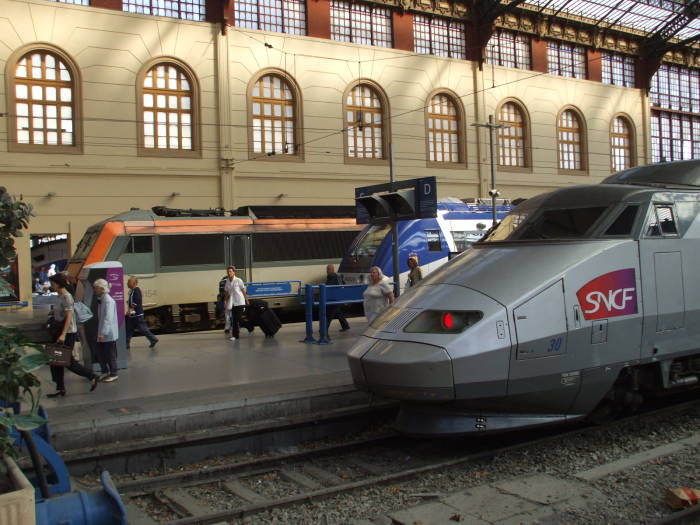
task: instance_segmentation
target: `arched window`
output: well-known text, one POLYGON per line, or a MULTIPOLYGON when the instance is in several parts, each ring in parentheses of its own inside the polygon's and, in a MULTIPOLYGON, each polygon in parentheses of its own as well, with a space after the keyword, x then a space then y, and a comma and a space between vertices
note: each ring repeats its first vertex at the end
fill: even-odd
POLYGON ((583 156, 584 146, 582 132, 582 124, 577 114, 572 110, 565 110, 559 115, 557 132, 558 156, 558 163, 559 169, 564 170, 580 171, 585 169, 583 162, 583 156))
POLYGON ((625 117, 617 117, 612 120, 610 132, 611 156, 611 171, 615 172, 627 169, 633 166, 633 147, 634 141, 631 126, 625 117))
POLYGON ((253 156, 272 155, 298 155, 299 149, 297 114, 298 104, 294 88, 290 80, 277 73, 267 73, 253 81, 250 96, 251 133, 251 151, 253 156))
POLYGON ((76 122, 76 92, 77 88, 76 75, 71 65, 60 54, 44 49, 34 49, 24 54, 13 64, 11 93, 10 97, 15 116, 11 127, 12 145, 11 150, 24 151, 45 148, 60 150, 73 149, 80 145, 76 122))
POLYGON ((498 128, 498 166, 517 167, 527 167, 527 146, 526 142, 527 138, 527 123, 522 110, 519 105, 513 102, 506 102, 501 107, 498 114, 498 123, 508 126, 503 128, 498 128))
POLYGON ((385 120, 383 104, 378 92, 370 85, 363 82, 351 88, 346 96, 345 107, 345 123, 347 139, 346 155, 350 158, 367 159, 385 159, 385 143, 386 139, 384 131, 385 120))
POLYGON ((142 154, 178 155, 183 153, 189 156, 197 149, 197 103, 196 92, 191 75, 180 65, 170 62, 159 62, 148 68, 141 81, 141 90, 140 103, 143 119, 141 134, 142 154))
POLYGON ((461 159, 460 150, 461 140, 461 123, 458 108, 451 97, 443 93, 439 93, 432 97, 427 109, 428 162, 447 163, 459 163, 461 159))

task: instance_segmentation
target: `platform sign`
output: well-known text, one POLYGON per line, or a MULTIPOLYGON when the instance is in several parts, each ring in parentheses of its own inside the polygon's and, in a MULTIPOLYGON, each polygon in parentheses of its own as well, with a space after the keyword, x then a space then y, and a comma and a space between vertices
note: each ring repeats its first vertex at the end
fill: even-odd
POLYGON ((246 292, 248 296, 259 297, 271 296, 292 295, 297 293, 292 291, 292 282, 299 283, 298 281, 283 281, 281 282, 271 282, 249 283, 246 284, 246 292))
POLYGON ((402 181, 363 187, 355 188, 356 216, 358 224, 384 224, 397 221, 436 217, 437 211, 437 190, 435 177, 426 177, 402 181))

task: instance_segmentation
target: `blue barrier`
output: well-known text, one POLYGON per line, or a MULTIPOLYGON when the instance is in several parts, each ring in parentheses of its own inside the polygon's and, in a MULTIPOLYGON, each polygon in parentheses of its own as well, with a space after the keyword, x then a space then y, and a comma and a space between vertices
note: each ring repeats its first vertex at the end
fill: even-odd
POLYGON ((28 302, 26 301, 12 301, 10 302, 0 302, 0 307, 24 307, 28 306, 28 302))
POLYGON ((344 285, 327 285, 323 284, 315 286, 308 284, 304 287, 305 293, 300 295, 300 302, 305 305, 306 331, 306 338, 301 342, 325 345, 332 343, 328 334, 327 309, 327 305, 338 305, 363 302, 363 294, 367 286, 366 284, 344 285), (313 336, 313 307, 318 305, 319 311, 319 339, 315 340, 313 336), (318 291, 318 300, 315 299, 315 292, 318 291), (313 300, 308 300, 309 296, 313 300))

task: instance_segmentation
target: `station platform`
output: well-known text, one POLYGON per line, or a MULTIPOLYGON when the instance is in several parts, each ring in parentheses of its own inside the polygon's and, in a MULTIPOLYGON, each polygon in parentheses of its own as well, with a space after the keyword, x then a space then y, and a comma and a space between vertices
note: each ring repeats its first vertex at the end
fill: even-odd
POLYGON ((355 390, 347 364, 346 352, 366 327, 365 318, 349 318, 350 330, 341 333, 336 320, 331 324, 332 345, 319 345, 300 342, 305 338, 305 323, 284 324, 275 337, 266 339, 258 327, 252 333, 242 330, 239 340, 231 341, 224 337, 224 330, 158 335, 159 341, 154 349, 149 349, 147 340, 139 335, 132 340, 127 369, 120 370, 118 382, 100 383, 94 392, 89 391, 89 381, 68 371, 65 376, 66 396, 50 399, 45 395, 55 391, 48 366, 38 370, 43 392, 41 403, 47 410, 54 447, 66 458, 107 447, 113 452, 120 444, 127 449, 134 440, 149 440, 164 445, 195 436, 215 436, 219 428, 252 425, 264 420, 282 420, 330 410, 369 406, 368 394, 355 390))

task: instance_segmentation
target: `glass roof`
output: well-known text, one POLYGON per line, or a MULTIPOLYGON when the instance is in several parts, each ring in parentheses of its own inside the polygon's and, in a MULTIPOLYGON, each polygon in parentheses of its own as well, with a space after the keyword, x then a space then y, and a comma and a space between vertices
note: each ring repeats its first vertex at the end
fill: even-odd
POLYGON ((689 38, 697 38, 700 33, 700 21, 696 14, 689 19, 680 14, 686 6, 694 4, 694 13, 700 12, 700 1, 696 0, 525 0, 521 7, 533 7, 544 14, 565 14, 569 16, 586 18, 602 29, 613 28, 641 31, 648 36, 656 33, 663 29, 665 39, 674 38, 685 40, 689 38))

